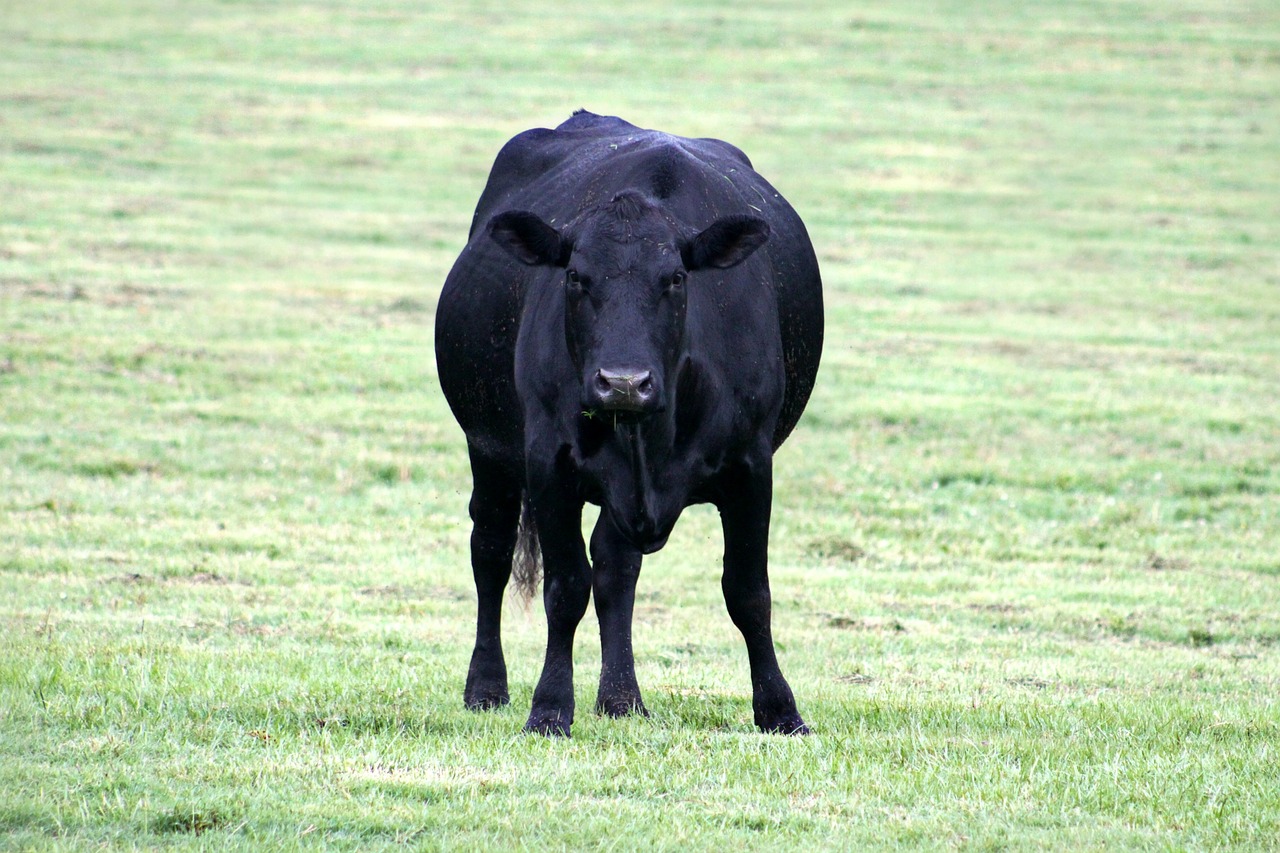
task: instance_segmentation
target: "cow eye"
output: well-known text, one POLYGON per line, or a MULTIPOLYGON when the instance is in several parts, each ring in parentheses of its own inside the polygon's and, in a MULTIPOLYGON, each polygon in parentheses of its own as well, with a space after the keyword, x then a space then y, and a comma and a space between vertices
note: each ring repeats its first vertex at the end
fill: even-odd
POLYGON ((686 280, 686 272, 680 271, 673 274, 671 278, 669 287, 673 290, 678 290, 682 288, 686 280))
POLYGON ((569 268, 566 272, 566 284, 569 289, 576 291, 580 291, 583 287, 582 281, 577 271, 569 268))

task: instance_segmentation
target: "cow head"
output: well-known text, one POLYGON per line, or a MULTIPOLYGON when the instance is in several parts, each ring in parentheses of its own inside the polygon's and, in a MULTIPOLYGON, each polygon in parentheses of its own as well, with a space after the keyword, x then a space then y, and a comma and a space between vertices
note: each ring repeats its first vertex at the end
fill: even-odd
POLYGON ((637 420, 667 408, 677 362, 684 347, 687 294, 691 272, 731 268, 749 257, 770 236, 768 222, 755 216, 731 215, 719 219, 700 232, 687 230, 643 194, 628 191, 615 196, 611 202, 588 210, 560 231, 530 211, 510 211, 496 215, 488 225, 490 236, 523 264, 563 269, 566 343, 582 382, 582 404, 585 411, 613 414, 614 419, 637 420))

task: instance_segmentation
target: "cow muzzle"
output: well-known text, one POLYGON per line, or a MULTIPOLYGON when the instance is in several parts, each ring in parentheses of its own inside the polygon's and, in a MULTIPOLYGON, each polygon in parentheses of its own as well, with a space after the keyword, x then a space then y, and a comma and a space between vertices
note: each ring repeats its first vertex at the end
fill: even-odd
POLYGON ((589 379, 586 397, 591 409, 609 413, 625 413, 633 415, 648 415, 661 409, 661 399, 657 381, 649 370, 633 369, 613 369, 601 368, 589 379))

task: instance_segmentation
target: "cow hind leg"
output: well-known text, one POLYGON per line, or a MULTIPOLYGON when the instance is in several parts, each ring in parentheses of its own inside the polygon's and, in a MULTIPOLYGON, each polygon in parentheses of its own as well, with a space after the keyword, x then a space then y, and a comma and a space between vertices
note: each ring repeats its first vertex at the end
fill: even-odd
POLYGON ((746 641, 752 681, 754 722, 764 733, 807 734, 809 730, 798 712, 793 694, 778 665, 771 632, 771 598, 768 581, 767 554, 772 492, 771 461, 766 455, 762 461, 737 471, 720 506, 725 543, 722 589, 730 617, 746 641))
POLYGON ((507 704, 509 700, 507 673, 500 634, 502 600, 510 577, 520 511, 520 482, 497 464, 485 458, 472 447, 471 454, 473 488, 469 509, 473 524, 470 543, 472 567, 478 600, 476 640, 464 691, 464 704, 473 710, 487 710, 507 704))
POLYGON ((597 712, 614 718, 636 713, 647 716, 636 677, 632 641, 632 626, 636 585, 641 565, 641 553, 618 534, 606 513, 602 512, 591 539, 594 603, 600 627, 602 655, 602 665, 596 707, 597 712))

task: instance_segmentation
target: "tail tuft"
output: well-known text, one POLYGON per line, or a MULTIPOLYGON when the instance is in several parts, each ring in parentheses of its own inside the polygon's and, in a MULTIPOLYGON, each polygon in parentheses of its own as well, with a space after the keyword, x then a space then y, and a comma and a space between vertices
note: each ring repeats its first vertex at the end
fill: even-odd
POLYGON ((538 533, 531 509, 526 496, 522 496, 522 507, 515 548, 513 554, 511 577, 516 595, 526 607, 536 592, 542 576, 542 564, 538 533))

